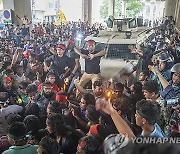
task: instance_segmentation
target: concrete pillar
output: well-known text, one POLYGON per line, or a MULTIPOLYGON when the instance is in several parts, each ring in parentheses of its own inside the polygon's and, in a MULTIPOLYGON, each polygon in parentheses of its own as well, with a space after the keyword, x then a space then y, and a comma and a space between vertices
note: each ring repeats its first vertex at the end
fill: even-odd
POLYGON ((126 12, 127 0, 122 0, 122 15, 125 19, 126 15, 126 12))
POLYGON ((108 16, 114 16, 114 10, 115 4, 115 0, 108 0, 108 16))
POLYGON ((180 0, 175 0, 177 1, 176 6, 176 8, 174 18, 176 22, 176 26, 180 31, 180 0))
POLYGON ((32 20, 31 5, 31 0, 14 0, 15 15, 17 15, 22 18, 22 16, 23 18, 25 14, 29 20, 32 20))
POLYGON ((3 0, 3 9, 10 9, 14 10, 14 0, 3 0))
POLYGON ((166 0, 165 5, 165 16, 174 16, 175 12, 176 4, 177 0, 166 0))
POLYGON ((92 16, 92 0, 82 0, 82 20, 85 21, 89 21, 91 24, 92 16))
POLYGON ((16 16, 17 14, 20 17, 24 17, 22 16, 26 15, 28 19, 32 20, 31 7, 31 0, 3 0, 3 9, 12 9, 14 11, 14 15, 11 16, 16 19, 14 21, 15 24, 19 23, 16 16))
POLYGON ((88 0, 88 20, 91 24, 92 20, 92 0, 88 0))

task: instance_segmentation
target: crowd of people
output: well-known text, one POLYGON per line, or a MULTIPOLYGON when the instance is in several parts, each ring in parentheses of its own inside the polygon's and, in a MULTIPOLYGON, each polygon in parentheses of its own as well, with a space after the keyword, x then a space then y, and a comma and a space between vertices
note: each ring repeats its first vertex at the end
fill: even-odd
POLYGON ((131 48, 132 53, 136 54, 140 57, 141 67, 136 66, 132 72, 136 77, 132 84, 127 86, 127 83, 102 81, 100 67, 101 58, 106 54, 103 45, 96 46, 96 42, 93 39, 86 42, 85 48, 81 49, 75 46, 77 34, 82 33, 82 40, 88 35, 95 33, 103 28, 100 24, 98 28, 95 26, 90 27, 88 22, 71 22, 58 26, 51 23, 34 25, 32 32, 28 26, 29 22, 22 23, 22 27, 11 25, 5 26, 3 36, 1 33, 0 48, 0 117, 0 152, 4 154, 57 154, 61 153, 66 154, 91 154, 138 153, 171 153, 175 154, 180 152, 179 146, 175 144, 163 144, 164 148, 158 144, 140 144, 132 143, 133 139, 137 137, 145 138, 148 137, 153 139, 174 138, 180 137, 180 65, 179 61, 180 51, 180 33, 175 26, 173 19, 169 18, 165 18, 162 24, 155 28, 152 38, 148 44, 143 46, 141 51, 135 47, 131 48), (85 72, 81 72, 80 58, 85 59, 85 72))

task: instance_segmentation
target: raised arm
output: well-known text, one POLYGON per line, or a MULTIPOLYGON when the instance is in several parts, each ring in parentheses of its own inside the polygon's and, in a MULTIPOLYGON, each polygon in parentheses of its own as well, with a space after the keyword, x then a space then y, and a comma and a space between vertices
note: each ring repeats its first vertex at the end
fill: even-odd
POLYGON ((79 84, 79 79, 75 79, 74 82, 75 86, 79 92, 84 94, 89 92, 79 84))
POLYGON ((101 99, 96 100, 99 102, 96 102, 100 104, 101 111, 102 110, 111 116, 112 119, 119 133, 124 133, 122 134, 126 133, 128 134, 128 138, 131 139, 135 137, 135 136, 131 129, 125 121, 112 106, 111 101, 110 103, 110 98, 109 100, 101 99))
POLYGON ((159 79, 163 87, 163 89, 167 88, 169 85, 168 81, 164 78, 158 70, 153 66, 149 65, 148 67, 150 71, 152 71, 159 79))
POLYGON ((90 58, 89 57, 89 56, 86 55, 81 53, 81 52, 78 48, 74 47, 74 51, 83 58, 86 59, 90 58))

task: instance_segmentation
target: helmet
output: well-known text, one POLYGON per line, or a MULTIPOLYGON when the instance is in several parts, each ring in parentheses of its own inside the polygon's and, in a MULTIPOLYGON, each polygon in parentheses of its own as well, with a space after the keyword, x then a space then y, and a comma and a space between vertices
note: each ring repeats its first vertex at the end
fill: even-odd
POLYGON ((127 135, 123 134, 112 134, 110 135, 105 139, 103 144, 104 152, 106 154, 117 154, 121 149, 121 148, 125 147, 128 143, 128 139, 127 135))
POLYGON ((180 63, 175 64, 171 69, 171 72, 178 73, 180 73, 180 63))

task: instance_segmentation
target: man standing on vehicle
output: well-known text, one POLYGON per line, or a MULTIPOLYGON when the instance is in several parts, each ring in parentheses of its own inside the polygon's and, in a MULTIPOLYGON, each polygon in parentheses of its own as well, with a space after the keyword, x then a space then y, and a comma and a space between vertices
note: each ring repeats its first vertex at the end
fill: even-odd
MULTIPOLYGON (((87 44, 87 50, 82 49, 81 52, 79 49, 75 48, 74 47, 75 52, 81 56, 81 57, 85 59, 85 71, 80 80, 79 85, 83 87, 87 82, 91 80, 92 82, 92 86, 94 83, 95 81, 99 80, 101 76, 100 75, 100 63, 101 57, 105 55, 106 53, 106 51, 101 47, 99 48, 98 49, 94 40, 88 40, 86 44, 87 44)), ((92 87, 93 90, 93 85, 92 87)))

